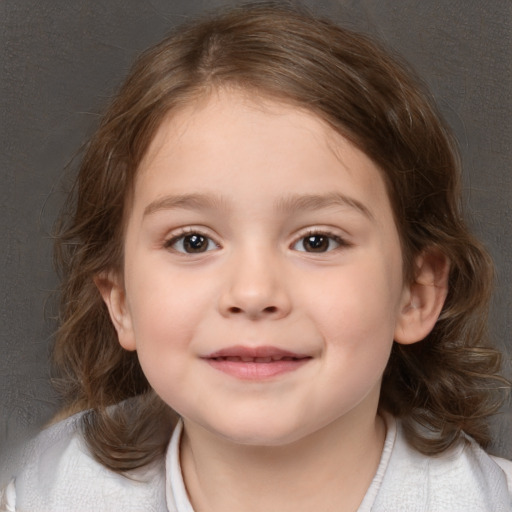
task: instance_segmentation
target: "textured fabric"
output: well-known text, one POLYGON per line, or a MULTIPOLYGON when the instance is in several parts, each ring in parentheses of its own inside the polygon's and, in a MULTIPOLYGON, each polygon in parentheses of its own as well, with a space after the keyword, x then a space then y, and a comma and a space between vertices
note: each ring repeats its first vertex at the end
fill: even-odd
POLYGON ((0 511, 33 512, 89 512, 93 511, 154 512, 162 512, 167 511, 165 500, 165 470, 163 462, 141 471, 135 472, 130 479, 109 470, 94 460, 86 447, 78 427, 81 414, 73 416, 43 431, 27 448, 23 456, 24 462, 23 469, 16 477, 13 485, 5 492, 3 509, 0 505, 0 511))
POLYGON ((508 484, 512 475, 512 464, 508 461, 491 457, 470 439, 435 457, 427 457, 412 448, 405 440, 400 423, 396 423, 395 439, 387 467, 377 473, 376 478, 381 478, 380 487, 373 502, 369 508, 360 508, 359 512, 370 510, 378 512, 512 512, 512 488, 508 484))
MULTIPOLYGON (((85 446, 78 428, 79 414, 46 430, 26 449, 24 469, 0 494, 0 512, 113 511, 194 512, 188 498, 180 467, 179 448, 182 425, 178 424, 172 436, 164 461, 146 470, 135 472, 131 480, 108 470, 94 460, 85 446)), ((406 442, 400 425, 391 416, 386 416, 387 432, 384 448, 377 472, 357 512, 512 512, 512 462, 488 456, 472 439, 436 457, 426 457, 415 450, 406 442)))

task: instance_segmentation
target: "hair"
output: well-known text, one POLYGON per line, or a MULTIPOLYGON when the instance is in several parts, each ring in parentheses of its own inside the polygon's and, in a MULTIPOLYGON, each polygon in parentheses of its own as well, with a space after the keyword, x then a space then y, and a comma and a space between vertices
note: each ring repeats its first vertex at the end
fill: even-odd
POLYGON ((405 279, 414 280, 413 258, 426 250, 438 250, 450 260, 449 292, 439 319, 429 336, 412 346, 394 343, 382 384, 380 408, 402 418, 409 441, 424 454, 436 454, 468 434, 484 446, 489 440, 487 418, 500 407, 500 354, 488 345, 486 325, 494 272, 489 256, 468 230, 461 212, 460 162, 457 147, 426 90, 404 63, 367 37, 339 27, 296 7, 268 2, 247 5, 185 25, 139 57, 86 148, 74 187, 58 224, 55 256, 61 280, 60 324, 53 351, 58 383, 68 411, 88 409, 83 419, 84 434, 95 458, 113 470, 123 472, 151 463, 164 452, 175 417, 150 386, 141 369, 136 353, 123 350, 94 280, 95 276, 123 271, 123 233, 127 200, 132 191, 137 168, 162 120, 181 107, 208 96, 215 90, 232 88, 284 102, 312 112, 370 157, 383 174, 402 245, 405 279))

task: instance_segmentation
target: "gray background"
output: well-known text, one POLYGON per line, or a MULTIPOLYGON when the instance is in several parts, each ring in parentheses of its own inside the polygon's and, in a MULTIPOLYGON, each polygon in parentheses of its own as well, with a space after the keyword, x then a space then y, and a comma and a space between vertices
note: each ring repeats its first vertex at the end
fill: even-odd
MULTIPOLYGON (((55 411, 57 402, 48 380, 48 349, 54 325, 52 303, 49 296, 56 283, 51 261, 51 228, 62 199, 64 169, 96 124, 99 114, 137 53, 163 36, 172 27, 191 15, 227 2, 191 0, 0 0, 0 122, 0 231, 2 236, 0 274, 1 326, 0 345, 0 459, 49 419, 55 411)), ((372 33, 405 56, 429 84, 443 112, 459 138, 465 167, 465 198, 473 226, 493 254, 498 269, 498 284, 492 316, 492 330, 498 343, 511 359, 512 251, 512 185, 511 163, 512 74, 512 2, 508 0, 349 0, 309 1, 304 2, 349 27, 372 33)), ((510 404, 495 422, 495 443, 492 451, 512 458, 512 416, 510 404)))

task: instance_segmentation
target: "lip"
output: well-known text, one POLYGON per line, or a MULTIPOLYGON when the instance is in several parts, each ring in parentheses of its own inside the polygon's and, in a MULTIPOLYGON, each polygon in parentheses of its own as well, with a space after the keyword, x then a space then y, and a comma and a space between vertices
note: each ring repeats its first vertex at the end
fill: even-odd
POLYGON ((313 358, 306 354, 297 353, 270 346, 251 347, 239 346, 233 346, 213 352, 201 358, 209 364, 209 365, 218 370, 234 377, 245 380, 263 380, 274 377, 297 370, 313 358))

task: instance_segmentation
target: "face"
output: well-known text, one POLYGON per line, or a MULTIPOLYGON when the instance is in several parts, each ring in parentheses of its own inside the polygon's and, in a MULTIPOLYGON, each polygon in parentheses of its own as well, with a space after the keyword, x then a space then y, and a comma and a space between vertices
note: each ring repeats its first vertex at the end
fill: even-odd
POLYGON ((139 169, 126 228, 124 276, 105 295, 123 347, 136 351, 150 384, 166 403, 183 416, 186 426, 198 426, 233 442, 267 445, 290 443, 332 424, 363 414, 375 417, 381 380, 395 335, 402 328, 410 294, 403 281, 400 242, 383 179, 371 160, 313 114, 270 100, 252 100, 241 93, 221 92, 176 113, 161 125, 139 169))

